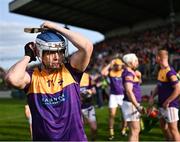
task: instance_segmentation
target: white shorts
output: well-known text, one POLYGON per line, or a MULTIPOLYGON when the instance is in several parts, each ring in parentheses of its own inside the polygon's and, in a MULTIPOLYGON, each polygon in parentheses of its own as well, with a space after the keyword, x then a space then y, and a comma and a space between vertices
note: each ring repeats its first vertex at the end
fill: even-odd
POLYGON ((140 114, 136 108, 132 103, 127 101, 123 101, 123 103, 121 107, 122 109, 123 116, 125 121, 139 121, 140 119, 140 114))
POLYGON ((171 123, 171 122, 175 122, 179 120, 178 109, 174 107, 169 107, 166 109, 165 109, 161 107, 160 109, 159 107, 159 118, 164 118, 166 122, 171 123))
POLYGON ((123 101, 124 95, 117 95, 111 94, 109 100, 109 108, 115 108, 119 106, 117 105, 121 106, 123 103, 123 101))
POLYGON ((85 118, 92 122, 96 122, 96 117, 95 110, 94 106, 90 106, 90 107, 83 109, 82 108, 82 113, 85 118))

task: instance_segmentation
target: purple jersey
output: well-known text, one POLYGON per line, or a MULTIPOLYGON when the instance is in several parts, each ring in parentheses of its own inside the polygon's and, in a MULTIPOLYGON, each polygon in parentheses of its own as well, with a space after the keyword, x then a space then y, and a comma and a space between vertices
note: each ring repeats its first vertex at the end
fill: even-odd
MULTIPOLYGON (((161 108, 162 106, 162 105, 167 98, 171 95, 174 90, 173 85, 174 85, 179 82, 177 81, 179 80, 172 82, 170 81, 170 77, 174 75, 176 76, 176 74, 175 70, 171 67, 166 67, 168 68, 160 69, 158 73, 158 79, 157 77, 158 83, 157 85, 158 89, 158 104, 161 108)), ((174 107, 179 108, 179 99, 177 98, 171 102, 169 106, 170 107, 174 107)))
POLYGON ((80 99, 79 95, 80 91, 79 83, 82 75, 82 73, 78 73, 68 64, 62 66, 62 68, 51 74, 49 74, 43 69, 36 68, 30 73, 31 81, 29 85, 25 89, 28 95, 28 104, 29 104, 32 116, 32 120, 33 140, 44 141, 42 140, 53 141, 85 141, 87 140, 86 136, 84 132, 81 116, 81 110, 80 99))
MULTIPOLYGON (((126 82, 134 84, 133 85, 133 92, 138 103, 139 102, 140 104, 141 100, 141 91, 140 82, 138 78, 131 72, 126 69, 123 71, 122 77, 123 79, 123 84, 128 83, 126 82), (128 76, 132 76, 133 77, 133 81, 128 81, 124 79, 128 76)), ((124 95, 125 95, 124 99, 125 101, 129 101, 129 99, 127 95, 125 88, 124 91, 124 95)))
POLYGON ((81 95, 82 99, 82 103, 81 108, 84 109, 89 107, 92 106, 92 95, 87 94, 86 91, 87 89, 91 89, 92 88, 90 75, 86 73, 83 73, 83 75, 80 82, 80 90, 82 97, 81 95))
POLYGON ((112 94, 119 95, 123 95, 123 91, 125 90, 123 90, 122 77, 122 70, 118 71, 116 71, 110 70, 109 74, 110 84, 110 93, 112 94))

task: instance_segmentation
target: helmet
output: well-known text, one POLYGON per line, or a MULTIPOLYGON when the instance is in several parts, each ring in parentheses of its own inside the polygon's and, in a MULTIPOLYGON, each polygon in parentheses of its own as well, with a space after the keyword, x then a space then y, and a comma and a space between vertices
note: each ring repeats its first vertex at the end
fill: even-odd
POLYGON ((123 61, 127 64, 128 64, 135 61, 136 60, 138 60, 137 56, 133 53, 129 53, 123 56, 123 61))
POLYGON ((119 58, 115 59, 111 62, 113 62, 113 65, 123 65, 124 64, 121 59, 117 59, 119 58))
POLYGON ((116 71, 118 71, 123 67, 118 67, 121 66, 125 65, 124 64, 121 59, 117 58, 115 59, 114 59, 111 61, 110 68, 112 68, 116 71))
POLYGON ((63 53, 65 53, 66 47, 66 42, 64 38, 64 37, 57 33, 53 31, 49 30, 46 30, 41 33, 42 34, 37 35, 36 40, 36 46, 38 50, 40 59, 42 59, 43 50, 44 51, 63 51, 63 53))

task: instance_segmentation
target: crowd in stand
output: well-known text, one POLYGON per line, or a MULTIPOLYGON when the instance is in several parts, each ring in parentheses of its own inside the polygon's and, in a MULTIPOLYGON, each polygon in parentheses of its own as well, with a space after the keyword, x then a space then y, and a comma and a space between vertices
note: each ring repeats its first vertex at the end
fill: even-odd
POLYGON ((177 24, 175 28, 175 32, 171 32, 173 31, 171 25, 149 29, 143 31, 130 34, 121 36, 111 37, 113 38, 108 38, 94 45, 94 54, 91 61, 91 68, 95 68, 95 70, 99 71, 105 65, 115 56, 119 56, 121 58, 124 54, 132 52, 132 53, 136 53, 139 59, 140 63, 139 71, 140 70, 141 71, 143 79, 146 79, 151 80, 156 76, 156 72, 157 68, 155 65, 155 56, 158 50, 159 49, 163 48, 167 49, 170 54, 170 62, 174 67, 176 70, 180 70, 180 25, 177 24))

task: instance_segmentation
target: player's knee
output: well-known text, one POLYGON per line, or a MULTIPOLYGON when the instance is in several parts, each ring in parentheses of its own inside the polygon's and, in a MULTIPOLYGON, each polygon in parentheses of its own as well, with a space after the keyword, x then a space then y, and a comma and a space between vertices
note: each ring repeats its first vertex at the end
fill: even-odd
POLYGON ((131 132, 131 134, 135 137, 139 135, 140 131, 140 129, 133 129, 131 132))

